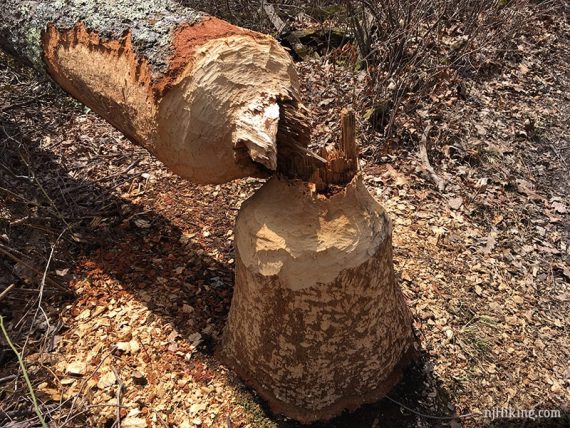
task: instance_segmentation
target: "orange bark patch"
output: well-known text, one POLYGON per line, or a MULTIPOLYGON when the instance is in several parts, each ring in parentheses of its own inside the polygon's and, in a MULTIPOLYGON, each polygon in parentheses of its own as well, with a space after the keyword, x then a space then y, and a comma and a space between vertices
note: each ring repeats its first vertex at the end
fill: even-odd
POLYGON ((258 33, 235 26, 227 22, 214 17, 208 17, 195 24, 184 24, 178 27, 174 32, 171 45, 172 54, 169 60, 169 65, 167 73, 157 82, 154 89, 158 93, 162 94, 171 86, 181 73, 189 64, 194 62, 193 55, 198 47, 213 39, 227 37, 235 35, 248 35, 254 38, 263 38, 264 36, 258 33))

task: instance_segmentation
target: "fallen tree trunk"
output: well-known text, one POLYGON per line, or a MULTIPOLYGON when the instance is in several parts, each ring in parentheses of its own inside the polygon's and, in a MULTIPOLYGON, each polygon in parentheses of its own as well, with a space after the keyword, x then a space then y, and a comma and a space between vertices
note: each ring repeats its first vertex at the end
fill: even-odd
POLYGON ((273 38, 237 27, 228 23, 182 6, 174 0, 105 1, 87 0, 53 1, 5 0, 0 5, 0 46, 40 69, 45 69, 60 86, 112 124, 134 142, 146 148, 175 173, 196 183, 222 183, 238 177, 264 175, 277 169, 277 147, 276 140, 282 105, 295 105, 298 97, 298 79, 290 56, 273 38))

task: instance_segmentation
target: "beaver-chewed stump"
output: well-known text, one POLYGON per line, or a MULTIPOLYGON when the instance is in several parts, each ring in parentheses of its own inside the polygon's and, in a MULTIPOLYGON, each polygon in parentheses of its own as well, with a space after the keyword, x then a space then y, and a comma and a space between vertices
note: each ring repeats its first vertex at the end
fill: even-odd
MULTIPOLYGON (((414 354, 414 340, 410 314, 402 294, 395 281, 392 258, 391 223, 385 211, 367 190, 360 175, 352 173, 353 178, 334 194, 327 196, 318 192, 317 187, 300 180, 273 177, 243 205, 238 215, 235 232, 236 278, 233 299, 223 339, 222 358, 268 402, 274 411, 305 423, 332 418, 342 412, 382 398, 399 379, 403 368, 414 354)), ((343 163, 355 169, 355 154, 352 160, 340 157, 329 164, 343 163)))

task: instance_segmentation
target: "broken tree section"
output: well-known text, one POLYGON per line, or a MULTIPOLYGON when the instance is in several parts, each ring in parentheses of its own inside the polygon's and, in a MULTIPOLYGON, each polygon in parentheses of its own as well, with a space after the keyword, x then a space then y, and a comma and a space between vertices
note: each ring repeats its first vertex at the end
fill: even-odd
POLYGON ((278 158, 278 171, 284 176, 290 179, 298 179, 313 184, 318 192, 324 192, 331 187, 343 186, 350 182, 358 170, 358 163, 355 139, 355 120, 354 113, 345 109, 341 112, 341 124, 342 132, 340 142, 334 145, 320 147, 317 153, 301 148, 309 146, 310 130, 307 125, 309 120, 302 108, 289 106, 283 110, 284 119, 280 124, 277 138, 281 143, 282 149, 278 158))
POLYGON ((414 356, 414 339, 410 314, 403 296, 395 281, 392 257, 392 226, 387 214, 367 190, 357 169, 358 164, 354 134, 354 116, 346 111, 342 118, 343 130, 340 145, 321 153, 330 163, 316 173, 317 184, 275 176, 242 205, 235 227, 236 275, 233 299, 223 339, 222 358, 269 402, 273 410, 305 423, 332 418, 342 412, 382 398, 399 379, 403 368, 414 356), (333 188, 323 186, 326 179, 333 188))
POLYGON ((276 137, 283 104, 294 110, 298 100, 298 78, 290 56, 273 38, 237 27, 183 6, 175 0, 104 1, 92 0, 47 1, 5 0, 0 4, 0 46, 40 69, 45 69, 60 86, 112 124, 134 142, 146 148, 175 173, 196 183, 222 183, 238 177, 265 175, 277 169, 277 152, 276 137))

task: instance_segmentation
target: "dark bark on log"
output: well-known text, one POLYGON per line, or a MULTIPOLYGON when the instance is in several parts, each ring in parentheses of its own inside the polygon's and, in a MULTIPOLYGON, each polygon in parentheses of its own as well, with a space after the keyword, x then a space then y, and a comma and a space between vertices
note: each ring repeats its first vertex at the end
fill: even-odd
POLYGON ((170 34, 172 29, 184 24, 192 25, 204 20, 208 15, 181 6, 175 1, 150 0, 134 2, 130 1, 69 1, 5 0, 1 8, 3 20, 0 24, 0 44, 7 50, 19 57, 23 57, 33 64, 40 65, 42 61, 41 33, 50 23, 59 29, 70 29, 80 21, 88 28, 96 31, 102 40, 121 40, 126 33, 131 33, 133 47, 139 56, 144 56, 152 67, 154 72, 165 73, 170 51, 170 34))
POLYGON ((0 46, 38 68, 45 69, 58 84, 120 130, 132 141, 148 149, 176 173, 192 181, 202 183, 218 183, 249 175, 262 175, 277 169, 277 131, 280 118, 280 104, 296 104, 298 96, 298 80, 291 57, 273 38, 234 26, 228 23, 182 6, 174 0, 105 1, 91 0, 28 1, 6 0, 0 5, 0 46))

